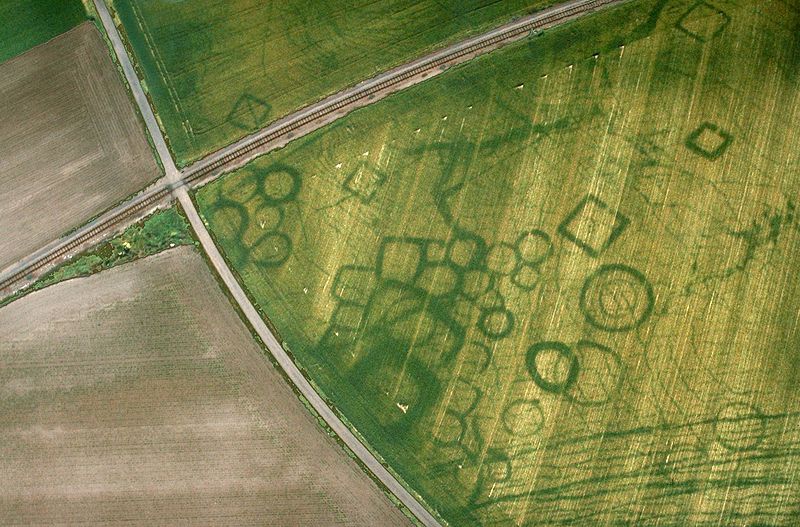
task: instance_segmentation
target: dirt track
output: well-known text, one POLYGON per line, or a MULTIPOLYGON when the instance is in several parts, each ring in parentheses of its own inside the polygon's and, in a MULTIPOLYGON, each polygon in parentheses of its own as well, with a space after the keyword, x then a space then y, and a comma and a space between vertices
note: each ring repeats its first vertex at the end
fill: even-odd
POLYGON ((0 523, 147 523, 319 525, 400 525, 408 522, 336 443, 325 434, 259 350, 193 248, 180 248, 87 278, 69 281, 31 295, 0 310, 0 471, 6 480, 0 492, 0 523))
POLYGON ((159 171, 133 106, 97 29, 88 22, 0 66, 0 163, 0 269, 30 253, 143 187, 158 176, 159 171))

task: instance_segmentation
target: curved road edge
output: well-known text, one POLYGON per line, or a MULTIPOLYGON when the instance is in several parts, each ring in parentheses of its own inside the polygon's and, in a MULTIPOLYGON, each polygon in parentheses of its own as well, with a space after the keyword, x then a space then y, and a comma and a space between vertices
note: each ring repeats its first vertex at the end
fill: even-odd
POLYGON ((433 516, 383 465, 336 415, 315 390, 283 348, 261 317, 230 270, 199 215, 185 186, 175 184, 180 181, 180 174, 175 168, 174 162, 166 147, 166 143, 117 29, 103 0, 94 0, 104 26, 112 42, 114 49, 146 124, 166 171, 166 180, 173 184, 173 191, 184 211, 204 251, 240 309, 292 383, 309 402, 317 413, 378 480, 426 527, 440 527, 439 523, 433 516))
POLYGON ((384 486, 398 498, 416 517, 421 523, 428 527, 439 527, 439 523, 433 516, 384 466, 339 418, 320 396, 305 377, 265 323, 230 270, 199 215, 186 189, 182 187, 174 191, 203 249, 235 301, 253 328, 294 385, 333 431, 384 486))
MULTIPOLYGON (((99 15, 145 123, 166 174, 155 185, 153 191, 165 196, 178 186, 199 187, 248 161, 318 129, 356 109, 380 100, 393 92, 407 88, 436 75, 445 69, 524 37, 528 32, 554 26, 603 8, 622 3, 629 0, 569 0, 439 50, 366 80, 301 109, 234 143, 220 149, 179 172, 175 165, 140 82, 111 16, 103 0, 93 0, 99 15)), ((117 233, 141 217, 137 212, 151 203, 152 193, 143 192, 85 226, 56 240, 39 250, 0 271, 0 295, 9 295, 26 286, 59 263, 97 240, 117 233)))
MULTIPOLYGON (((439 522, 388 470, 353 433, 324 401, 305 377, 280 344, 252 304, 220 253, 188 194, 185 178, 201 170, 206 163, 212 163, 216 158, 225 156, 254 142, 263 140, 274 128, 285 124, 280 121, 259 132, 210 155, 181 173, 177 169, 117 28, 112 19, 104 0, 93 0, 99 15, 144 121, 166 173, 157 191, 167 193, 170 188, 181 205, 203 249, 235 301, 275 359, 294 385, 336 434, 359 459, 369 471, 413 513, 421 523, 429 527, 440 527, 439 522)), ((291 122, 324 105, 335 105, 338 99, 353 90, 361 91, 386 81, 387 76, 397 75, 421 62, 434 59, 438 54, 468 49, 483 39, 489 39, 511 28, 520 28, 543 14, 538 13, 465 41, 369 80, 287 117, 291 122)), ((620 3, 626 0, 571 0, 546 10, 548 14, 575 10, 575 15, 584 14, 600 7, 620 3), (577 12, 582 8, 586 9, 581 13, 577 12)), ((286 141, 303 134, 286 136, 286 141)), ((325 125, 327 121, 318 124, 314 129, 325 125)), ((142 201, 138 196, 133 202, 142 201)), ((258 151, 256 156, 267 152, 258 151)), ((243 155, 238 161, 246 160, 243 155)))

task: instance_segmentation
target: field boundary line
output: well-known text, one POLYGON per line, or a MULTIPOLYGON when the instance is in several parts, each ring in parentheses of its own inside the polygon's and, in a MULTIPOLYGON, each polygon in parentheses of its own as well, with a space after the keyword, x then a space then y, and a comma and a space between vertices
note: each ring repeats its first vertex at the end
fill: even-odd
POLYGON ((600 9, 623 3, 628 0, 572 0, 537 12, 435 51, 424 56, 379 74, 356 85, 333 94, 318 102, 303 108, 276 121, 264 128, 237 141, 183 168, 183 180, 194 188, 201 186, 254 158, 284 145, 293 139, 312 132, 358 108, 378 101, 395 92, 417 84, 452 67, 526 37, 532 33, 559 25, 600 9))
POLYGON ((326 403, 303 374, 266 324, 257 310, 248 297, 228 266, 199 215, 185 187, 176 190, 179 202, 189 220, 190 224, 209 260, 247 320, 296 389, 305 397, 317 413, 337 436, 371 473, 378 480, 426 527, 442 527, 434 517, 388 470, 356 436, 350 429, 326 403))
POLYGON ((0 276, 0 291, 8 288, 82 243, 124 221, 136 212, 172 194, 180 203, 203 249, 230 293, 271 354, 291 381, 339 438, 377 479, 426 527, 439 527, 440 523, 395 477, 324 401, 275 337, 249 299, 219 251, 192 201, 187 188, 200 186, 234 167, 300 136, 307 134, 356 108, 381 99, 394 91, 413 85, 452 66, 527 36, 532 32, 575 19, 600 8, 622 3, 628 0, 574 0, 552 7, 452 45, 367 80, 298 111, 249 136, 218 151, 179 172, 117 28, 112 19, 104 0, 93 0, 144 121, 165 171, 165 177, 151 189, 108 212, 73 235, 55 242, 55 247, 41 249, 30 261, 22 260, 6 277, 0 276))
POLYGON ((191 199, 183 179, 175 167, 174 161, 166 147, 166 143, 125 48, 120 35, 103 0, 95 0, 101 20, 110 36, 114 48, 132 90, 136 93, 135 100, 145 118, 148 130, 157 146, 157 156, 168 156, 162 160, 166 171, 167 184, 160 187, 160 192, 172 192, 181 205, 204 251, 232 296, 273 357, 294 385, 349 449, 380 482, 421 522, 428 527, 440 527, 439 523, 433 516, 372 454, 367 448, 339 418, 315 390, 283 348, 255 308, 234 276, 211 237, 191 199))
MULTIPOLYGON (((154 58, 154 61, 160 73, 163 72, 162 76, 167 91, 172 102, 181 120, 182 125, 188 122, 186 115, 177 93, 166 66, 160 53, 155 45, 151 32, 143 16, 141 16, 140 9, 135 2, 130 2, 131 9, 142 32, 143 37, 154 58)), ((190 126, 189 132, 194 140, 194 133, 190 126)))
MULTIPOLYGON (((168 148, 114 23, 103 1, 93 0, 144 120, 166 173, 158 190, 168 194, 177 187, 186 185, 197 188, 256 157, 284 145, 293 139, 310 133, 357 108, 378 101, 393 92, 418 83, 439 73, 445 66, 430 65, 434 57, 478 44, 478 48, 462 53, 451 66, 525 37, 532 31, 552 27, 602 8, 622 3, 629 0, 573 0, 527 16, 427 55, 360 83, 281 119, 261 130, 198 161, 179 172, 168 148), (393 75, 401 75, 410 68, 418 67, 424 61, 428 70, 420 70, 402 85, 403 80, 398 80, 371 93, 366 92, 370 87, 393 75), (350 109, 340 100, 352 97, 350 109), (326 110, 321 115, 318 109, 324 106, 326 110), (115 30, 109 33, 109 26, 115 30), (230 154, 238 148, 234 156, 230 154)), ((0 292, 11 294, 28 283, 33 274, 52 267, 58 259, 90 239, 82 235, 90 227, 98 228, 94 234, 114 232, 112 228, 134 219, 144 197, 140 194, 127 202, 101 215, 108 223, 101 229, 97 220, 49 244, 0 272, 0 292), (61 250, 65 245, 70 245, 70 250, 61 250)))

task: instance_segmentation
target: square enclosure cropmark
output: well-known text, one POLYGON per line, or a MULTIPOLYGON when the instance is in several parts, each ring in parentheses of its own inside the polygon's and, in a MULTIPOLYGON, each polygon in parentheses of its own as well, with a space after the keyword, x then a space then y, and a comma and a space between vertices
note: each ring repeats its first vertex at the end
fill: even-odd
POLYGON ((271 106, 267 102, 256 97, 250 94, 242 94, 237 100, 227 118, 227 121, 238 128, 248 131, 254 130, 261 127, 266 124, 271 111, 271 106))
POLYGON ((675 27, 682 31, 691 37, 701 42, 706 42, 718 36, 730 22, 730 18, 727 14, 716 7, 706 2, 699 2, 689 9, 678 21, 675 27))
POLYGON ((337 272, 332 290, 332 295, 344 304, 351 304, 359 306, 366 306, 370 296, 376 285, 377 279, 374 269, 360 266, 345 265, 337 272))
POLYGON ((596 257, 610 246, 621 234, 630 222, 621 212, 611 210, 609 206, 596 196, 589 194, 568 214, 558 228, 559 234, 579 247, 592 257, 596 257))
POLYGON ((365 204, 371 202, 376 193, 383 184, 385 180, 385 176, 380 169, 364 161, 360 161, 345 181, 343 185, 345 190, 356 197, 365 204))
POLYGON ((731 134, 719 128, 716 124, 704 123, 687 137, 686 146, 695 153, 708 159, 713 160, 721 156, 729 146, 733 138, 731 134))
POLYGON ((424 255, 424 247, 418 238, 400 238, 388 237, 383 240, 378 254, 377 263, 378 276, 384 280, 389 280, 406 284, 412 284, 421 271, 424 255))

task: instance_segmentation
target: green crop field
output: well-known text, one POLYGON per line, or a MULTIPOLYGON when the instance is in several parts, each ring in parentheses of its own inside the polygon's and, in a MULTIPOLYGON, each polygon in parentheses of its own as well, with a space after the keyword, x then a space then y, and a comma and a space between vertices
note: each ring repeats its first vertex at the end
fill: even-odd
POLYGON ((234 141, 299 108, 450 41, 548 5, 552 0, 382 0, 333 0, 310 2, 303 0, 264 1, 256 0, 174 2, 167 0, 114 1, 114 7, 128 37, 178 164, 182 165, 234 141))
POLYGON ((86 19, 86 14, 81 0, 59 0, 55 2, 51 0, 3 0, 0 4, 0 62, 7 60, 70 29, 86 19))
POLYGON ((628 3, 499 51, 366 108, 204 187, 196 195, 206 221, 252 297, 310 378, 393 470, 452 525, 797 525, 800 519, 800 210, 800 4, 784 0, 646 1, 628 3))

